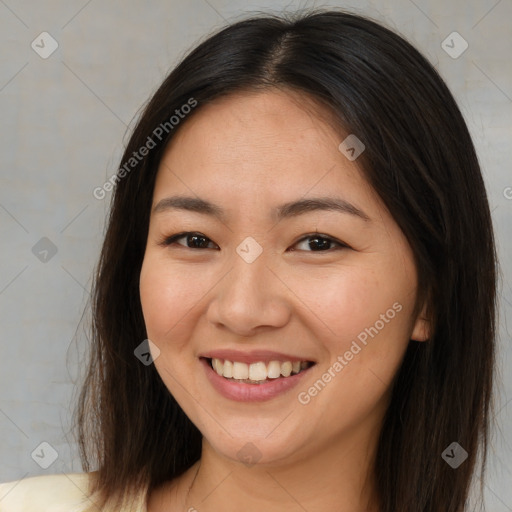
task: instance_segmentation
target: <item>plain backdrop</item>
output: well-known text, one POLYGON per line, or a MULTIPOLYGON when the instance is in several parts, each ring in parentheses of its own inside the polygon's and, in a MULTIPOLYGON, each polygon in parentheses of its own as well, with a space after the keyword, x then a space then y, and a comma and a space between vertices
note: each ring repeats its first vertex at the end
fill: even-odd
POLYGON ((512 49, 512 2, 508 0, 405 0, 336 2, 209 0, 174 0, 147 2, 140 0, 92 0, 54 1, 0 0, 0 244, 0 324, 2 330, 0 360, 0 482, 46 473, 82 472, 74 440, 69 431, 85 339, 74 338, 89 296, 92 271, 98 257, 110 195, 100 201, 91 192, 115 172, 136 112, 185 52, 213 30, 258 10, 277 12, 305 7, 343 7, 379 20, 408 39, 436 66, 458 101, 474 139, 481 162, 493 216, 501 264, 498 375, 496 422, 486 490, 486 503, 493 512, 512 511, 512 382, 511 337, 507 319, 512 311, 512 171, 512 75, 510 54, 512 49), (453 39, 451 56, 442 41, 453 39))

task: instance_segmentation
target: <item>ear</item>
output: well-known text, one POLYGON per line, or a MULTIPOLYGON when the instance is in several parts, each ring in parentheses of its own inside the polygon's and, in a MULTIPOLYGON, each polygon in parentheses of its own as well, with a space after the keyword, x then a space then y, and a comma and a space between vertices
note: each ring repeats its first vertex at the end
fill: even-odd
POLYGON ((420 342, 428 341, 431 336, 431 323, 427 317, 426 304, 424 304, 422 310, 416 319, 410 338, 412 340, 420 342))

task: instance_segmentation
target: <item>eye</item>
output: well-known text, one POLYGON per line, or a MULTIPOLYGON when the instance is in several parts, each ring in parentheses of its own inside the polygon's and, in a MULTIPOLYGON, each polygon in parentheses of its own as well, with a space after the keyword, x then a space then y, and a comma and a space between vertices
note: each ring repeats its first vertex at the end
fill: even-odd
MULTIPOLYGON (((333 245, 337 246, 338 249, 345 248, 349 248, 349 246, 333 238, 328 236, 315 233, 304 237, 300 240, 294 245, 307 244, 304 246, 312 250, 308 251, 308 249, 299 249, 302 250, 306 250, 306 252, 332 252, 329 247, 333 245)), ((291 250, 294 251, 293 247, 291 250)))
MULTIPOLYGON (((190 249, 201 249, 208 248, 208 243, 210 242, 213 244, 209 238, 202 234, 197 232, 184 232, 163 238, 159 243, 159 245, 166 247, 176 243, 190 249), (184 239, 185 239, 185 244, 178 243, 178 241, 184 239)), ((214 244, 217 248, 216 244, 214 244)))
MULTIPOLYGON (((197 232, 183 232, 177 234, 165 237, 157 244, 166 247, 176 243, 186 248, 195 250, 213 248, 208 245, 212 243, 215 249, 219 247, 207 237, 201 233, 197 232), (180 243, 179 240, 185 240, 185 243, 180 243)), ((318 233, 314 233, 306 236, 294 244, 294 246, 305 244, 301 250, 308 252, 332 252, 332 250, 337 250, 350 247, 346 244, 326 235, 322 235, 318 233)), ((292 247, 290 251, 297 250, 292 247)))

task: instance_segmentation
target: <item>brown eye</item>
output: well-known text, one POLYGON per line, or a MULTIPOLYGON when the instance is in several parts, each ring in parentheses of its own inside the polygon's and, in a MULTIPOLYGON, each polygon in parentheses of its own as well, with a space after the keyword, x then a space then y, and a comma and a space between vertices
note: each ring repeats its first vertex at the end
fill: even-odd
POLYGON ((209 238, 204 235, 200 233, 194 232, 185 232, 181 233, 167 237, 159 244, 165 246, 169 246, 177 243, 180 245, 190 249, 201 249, 208 248, 209 243, 213 243, 209 238), (179 242, 179 241, 185 239, 185 244, 179 242))
MULTIPOLYGON (((175 244, 182 246, 189 249, 199 249, 218 248, 218 246, 207 237, 201 233, 195 232, 182 232, 165 238, 158 244, 165 247, 175 244), (209 244, 213 244, 214 247, 209 247, 209 244), (185 242, 180 242, 185 239, 185 242)), ((298 250, 309 252, 330 252, 344 248, 349 248, 349 246, 329 236, 321 235, 315 233, 304 237, 294 245, 305 244, 298 250)), ((290 250, 294 251, 297 250, 293 248, 290 250)))
POLYGON ((317 234, 313 234, 305 237, 294 245, 305 244, 306 248, 300 249, 309 252, 332 252, 331 248, 334 244, 334 250, 341 248, 348 248, 348 246, 336 240, 331 237, 317 234))

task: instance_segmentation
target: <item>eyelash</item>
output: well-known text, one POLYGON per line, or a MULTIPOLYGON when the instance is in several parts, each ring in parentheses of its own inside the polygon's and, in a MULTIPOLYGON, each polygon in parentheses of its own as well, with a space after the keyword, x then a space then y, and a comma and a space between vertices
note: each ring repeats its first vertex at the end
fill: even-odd
MULTIPOLYGON (((351 248, 346 244, 337 240, 332 237, 318 233, 313 233, 305 236, 296 242, 295 245, 306 240, 315 238, 327 241, 331 243, 336 244, 338 248, 321 251, 304 251, 307 252, 322 252, 324 253, 333 252, 333 250, 347 249, 351 248)), ((213 243, 210 239, 201 233, 197 232, 183 232, 165 237, 157 243, 157 244, 166 248, 181 239, 190 236, 197 236, 213 243)), ((181 244, 177 244, 186 249, 194 250, 197 251, 205 248, 198 248, 188 247, 181 244)))

